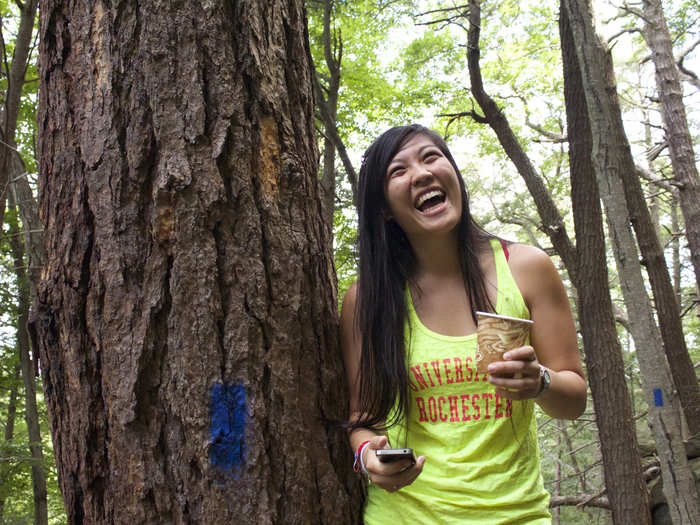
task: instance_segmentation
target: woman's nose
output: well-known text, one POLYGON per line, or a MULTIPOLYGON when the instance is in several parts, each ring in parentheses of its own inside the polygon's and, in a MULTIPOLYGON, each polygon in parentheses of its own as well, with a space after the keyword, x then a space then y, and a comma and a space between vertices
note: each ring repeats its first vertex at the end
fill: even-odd
POLYGON ((420 166, 422 167, 418 167, 414 174, 412 181, 413 185, 417 186, 425 184, 433 179, 433 175, 427 168, 420 166))

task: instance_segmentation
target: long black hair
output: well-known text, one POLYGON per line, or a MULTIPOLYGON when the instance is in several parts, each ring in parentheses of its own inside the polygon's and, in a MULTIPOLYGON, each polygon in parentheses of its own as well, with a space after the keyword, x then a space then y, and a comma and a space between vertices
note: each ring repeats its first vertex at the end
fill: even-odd
POLYGON ((477 253, 486 240, 492 237, 475 222, 470 213, 467 191, 458 168, 443 138, 437 133, 420 125, 414 125, 392 127, 378 137, 365 152, 360 170, 358 186, 359 244, 359 273, 358 296, 354 318, 359 325, 362 342, 359 378, 359 420, 351 423, 352 428, 367 427, 382 431, 398 423, 409 411, 409 383, 404 328, 407 317, 406 284, 411 281, 416 265, 416 258, 405 234, 395 221, 385 217, 389 208, 385 194, 387 168, 392 159, 404 144, 417 134, 425 135, 439 148, 455 169, 462 196, 462 211, 458 226, 459 259, 465 286, 475 322, 477 310, 492 311, 477 253))

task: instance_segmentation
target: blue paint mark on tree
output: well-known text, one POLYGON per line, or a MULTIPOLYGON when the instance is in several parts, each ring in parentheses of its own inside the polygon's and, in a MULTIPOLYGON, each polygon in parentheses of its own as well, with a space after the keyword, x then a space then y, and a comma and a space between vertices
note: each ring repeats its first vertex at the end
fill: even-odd
POLYGON ((653 390, 654 398, 654 402, 655 406, 660 407, 664 406, 663 405, 663 400, 662 391, 660 388, 656 388, 653 390))
POLYGON ((211 443, 209 451, 209 458, 212 465, 223 471, 230 473, 234 478, 238 477, 238 471, 242 466, 245 459, 245 430, 248 417, 245 388, 241 385, 231 385, 224 383, 215 383, 210 390, 210 421, 211 443))

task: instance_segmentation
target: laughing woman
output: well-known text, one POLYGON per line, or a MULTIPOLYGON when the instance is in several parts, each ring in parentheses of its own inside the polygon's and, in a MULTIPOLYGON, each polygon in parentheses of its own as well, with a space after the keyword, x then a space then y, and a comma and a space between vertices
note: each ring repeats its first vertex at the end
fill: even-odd
POLYGON ((458 523, 462 524, 549 523, 548 497, 540 473, 534 416, 535 401, 551 417, 573 419, 585 410, 586 390, 571 311, 563 284, 548 256, 536 248, 502 241, 481 229, 471 217, 464 183, 454 160, 441 136, 426 128, 414 125, 392 128, 379 137, 366 151, 359 179, 359 279, 346 293, 341 314, 342 345, 350 392, 350 438, 357 464, 371 479, 364 519, 367 525, 387 524, 458 523), (476 315, 478 310, 534 320, 528 345, 507 352, 502 362, 490 364, 488 375, 477 374, 474 364, 476 349, 476 315), (375 451, 393 447, 410 447, 419 455, 414 462, 408 459, 383 464, 375 451))

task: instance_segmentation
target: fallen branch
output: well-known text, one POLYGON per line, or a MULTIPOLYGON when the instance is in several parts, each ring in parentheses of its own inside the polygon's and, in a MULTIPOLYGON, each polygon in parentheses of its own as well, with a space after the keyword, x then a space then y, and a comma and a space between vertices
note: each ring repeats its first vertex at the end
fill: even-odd
POLYGON ((579 507, 587 506, 607 509, 611 509, 609 499, 605 496, 591 495, 580 495, 576 496, 552 496, 550 499, 550 508, 554 508, 562 506, 574 506, 579 507))

